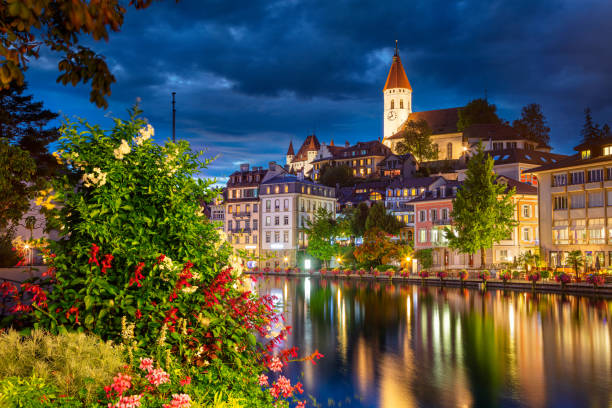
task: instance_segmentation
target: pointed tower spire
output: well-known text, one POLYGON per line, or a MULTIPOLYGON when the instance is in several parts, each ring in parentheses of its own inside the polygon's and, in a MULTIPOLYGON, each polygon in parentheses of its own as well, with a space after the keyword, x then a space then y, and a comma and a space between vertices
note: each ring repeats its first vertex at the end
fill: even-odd
POLYGON ((330 141, 329 147, 330 146, 334 146, 334 144, 333 137, 330 141))
POLYGON ((290 156, 294 156, 295 155, 292 143, 292 141, 290 141, 290 144, 287 152, 287 156, 292 155, 290 156))
POLYGON ((398 42, 396 39, 395 51, 392 64, 384 87, 383 92, 388 89, 399 88, 404 88, 413 91, 407 77, 399 56, 398 46, 398 42))

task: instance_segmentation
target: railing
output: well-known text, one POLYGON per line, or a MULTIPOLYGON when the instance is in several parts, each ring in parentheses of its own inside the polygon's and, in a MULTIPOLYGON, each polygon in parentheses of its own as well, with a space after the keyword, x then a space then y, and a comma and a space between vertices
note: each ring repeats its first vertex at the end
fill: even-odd
POLYGON ((236 212, 235 214, 234 212, 234 217, 250 217, 251 213, 252 212, 236 212))
POLYGON ((435 225, 451 225, 451 219, 438 219, 432 222, 435 225))

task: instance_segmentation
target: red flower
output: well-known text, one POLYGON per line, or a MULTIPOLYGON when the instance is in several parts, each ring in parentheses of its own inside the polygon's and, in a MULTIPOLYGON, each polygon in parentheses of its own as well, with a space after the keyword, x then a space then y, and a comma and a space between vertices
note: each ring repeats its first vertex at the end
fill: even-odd
POLYGON ((69 318, 74 312, 75 316, 75 322, 76 324, 80 324, 79 321, 79 312, 78 307, 74 306, 72 306, 66 313, 66 319, 70 319, 69 318))
POLYGON ((191 378, 188 376, 187 375, 184 379, 180 380, 180 385, 183 386, 189 385, 191 382, 191 378))
POLYGON ((129 287, 131 287, 135 282, 137 285, 137 287, 141 287, 142 285, 140 281, 145 278, 141 273, 144 266, 144 262, 140 262, 136 268, 134 275, 130 280, 128 286, 129 287))
POLYGON ((142 317, 142 313, 141 313, 140 309, 137 309, 135 315, 136 318, 139 319, 142 317))
POLYGON ((101 274, 106 274, 106 270, 111 268, 111 262, 113 259, 114 258, 112 254, 106 254, 103 259, 102 262, 101 274))
POLYGON ((89 256, 88 264, 90 265, 94 263, 98 266, 99 266, 99 262, 98 261, 97 256, 100 250, 100 248, 94 243, 92 243, 92 246, 89 253, 90 258, 89 256))

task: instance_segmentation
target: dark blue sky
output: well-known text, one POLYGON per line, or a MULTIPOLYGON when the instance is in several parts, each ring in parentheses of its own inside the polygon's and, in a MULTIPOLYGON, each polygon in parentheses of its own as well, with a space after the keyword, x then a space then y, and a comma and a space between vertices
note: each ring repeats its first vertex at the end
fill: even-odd
POLYGON ((125 110, 139 97, 146 116, 156 129, 157 141, 171 136, 171 91, 177 91, 177 136, 190 140, 195 148, 208 148, 211 155, 221 155, 205 175, 221 178, 232 172, 241 161, 265 166, 269 160, 283 161, 290 139, 298 146, 313 129, 321 141, 341 143, 345 141, 372 140, 382 136, 382 90, 391 61, 394 43, 398 38, 402 60, 413 89, 413 109, 417 111, 461 106, 486 92, 504 118, 511 121, 519 115, 521 107, 532 102, 540 103, 551 127, 552 144, 556 152, 568 154, 579 139, 584 107, 591 106, 595 121, 612 123, 612 4, 609 0, 417 1, 280 0, 276 1, 246 0, 185 0, 160 2, 143 11, 129 10, 122 32, 112 34, 109 42, 90 43, 96 51, 104 54, 117 79, 106 112, 89 103, 87 86, 64 86, 56 84, 58 56, 45 52, 26 74, 32 93, 50 109, 110 126, 110 116, 125 116, 125 110))

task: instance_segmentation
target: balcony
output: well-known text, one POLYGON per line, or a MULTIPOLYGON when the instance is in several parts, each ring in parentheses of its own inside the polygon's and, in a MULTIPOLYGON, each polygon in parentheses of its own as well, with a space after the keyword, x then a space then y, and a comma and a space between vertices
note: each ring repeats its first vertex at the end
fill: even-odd
POLYGON ((234 214, 234 218, 241 217, 249 217, 251 216, 251 212, 237 212, 235 213, 234 214))
POLYGON ((438 219, 434 221, 433 220, 433 225, 451 225, 451 219, 438 219))
POLYGON ((251 228, 236 228, 228 230, 228 232, 236 234, 244 233, 245 234, 250 234, 251 232, 251 228))

